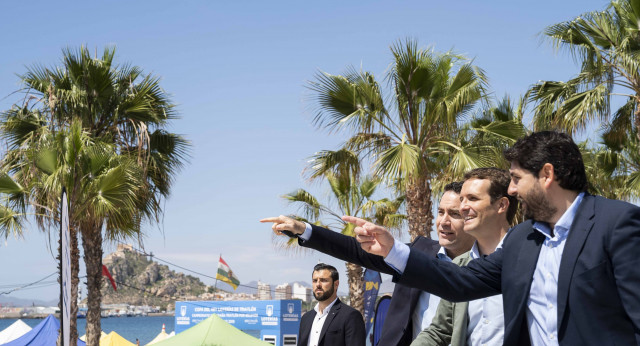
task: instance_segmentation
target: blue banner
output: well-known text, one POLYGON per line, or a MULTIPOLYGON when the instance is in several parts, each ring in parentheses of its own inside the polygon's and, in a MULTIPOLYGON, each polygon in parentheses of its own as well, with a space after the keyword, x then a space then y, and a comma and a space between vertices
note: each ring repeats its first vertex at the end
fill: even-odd
POLYGON ((384 295, 380 300, 376 308, 374 327, 374 340, 373 345, 377 345, 381 337, 382 327, 391 301, 391 297, 384 295))
POLYGON ((363 276, 364 294, 364 314, 366 335, 368 335, 374 319, 374 309, 376 300, 381 282, 381 277, 379 272, 367 269, 366 269, 363 276))

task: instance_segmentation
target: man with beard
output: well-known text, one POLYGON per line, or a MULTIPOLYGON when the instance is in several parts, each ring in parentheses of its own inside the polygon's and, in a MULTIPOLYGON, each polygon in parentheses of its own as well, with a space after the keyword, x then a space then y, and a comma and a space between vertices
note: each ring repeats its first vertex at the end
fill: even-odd
MULTIPOLYGON (((408 346, 421 330, 429 326, 436 312, 440 298, 427 292, 401 285, 395 285, 391 302, 382 328, 379 345, 398 346, 408 346)), ((261 222, 273 222, 272 228, 276 234, 282 234, 282 231, 288 231, 298 238, 299 245, 317 250, 339 259, 388 274, 392 274, 396 271, 384 262, 383 257, 366 253, 354 238, 317 226, 304 223, 285 216, 262 219, 261 222)), ((443 195, 440 200, 435 224, 438 235, 438 241, 432 240, 425 237, 418 237, 409 245, 411 248, 443 261, 450 261, 464 253, 469 251, 475 239, 463 231, 464 222, 460 209, 460 193, 462 186, 462 182, 453 182, 445 186, 443 195)))
POLYGON ((335 267, 320 262, 314 268, 312 279, 313 294, 318 303, 313 310, 304 314, 301 319, 299 332, 300 340, 299 345, 308 346, 342 346, 365 346, 365 328, 362 315, 356 310, 342 303, 337 297, 337 291, 339 283, 339 275, 335 267))
POLYGON ((580 150, 570 137, 559 132, 545 131, 531 134, 517 141, 512 148, 505 151, 505 158, 511 162, 509 193, 518 197, 529 220, 513 228, 504 239, 503 247, 487 257, 474 260, 464 267, 436 261, 393 240, 392 235, 384 228, 354 217, 344 216, 344 220, 356 224, 355 233, 364 250, 382 256, 398 270, 393 279, 402 284, 423 289, 451 301, 466 301, 503 293, 505 325, 504 345, 571 345, 640 344, 640 260, 637 255, 640 244, 640 208, 631 204, 587 194, 588 184, 580 150))

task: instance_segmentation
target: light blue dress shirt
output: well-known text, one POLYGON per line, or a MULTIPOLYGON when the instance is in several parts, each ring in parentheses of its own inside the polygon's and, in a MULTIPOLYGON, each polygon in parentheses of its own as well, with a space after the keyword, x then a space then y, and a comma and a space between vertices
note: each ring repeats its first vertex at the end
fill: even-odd
MULTIPOLYGON (((488 297, 469 301, 468 309, 469 321, 467 332, 467 345, 502 345, 504 340, 504 316, 502 295, 496 295, 488 297)), ((472 260, 480 258, 477 241, 471 249, 470 256, 472 260)), ((496 250, 502 247, 503 238, 497 246, 496 250)))
POLYGON ((529 298, 527 302, 527 321, 532 345, 558 345, 558 322, 557 297, 559 269, 562 255, 568 234, 573 223, 578 209, 584 197, 584 193, 580 193, 556 224, 552 233, 548 224, 543 222, 534 222, 533 228, 544 235, 545 239, 540 252, 534 273, 529 298))

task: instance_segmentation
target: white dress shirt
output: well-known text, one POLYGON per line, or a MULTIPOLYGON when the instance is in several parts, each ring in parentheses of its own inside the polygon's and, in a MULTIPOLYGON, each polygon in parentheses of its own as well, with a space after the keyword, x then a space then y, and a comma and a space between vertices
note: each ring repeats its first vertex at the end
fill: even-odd
POLYGON ((319 342, 320 337, 320 333, 326 320, 328 314, 330 310, 337 300, 337 296, 328 306, 327 305, 321 314, 319 311, 319 303, 313 308, 316 312, 316 316, 314 318, 310 333, 309 335, 308 346, 317 346, 319 342))
MULTIPOLYGON (((467 345, 477 346, 478 345, 502 345, 504 338, 504 325, 503 304, 502 295, 494 295, 494 296, 473 300, 469 302, 468 307, 469 322, 467 332, 467 345)), ((472 260, 480 258, 477 242, 471 248, 470 256, 472 260)), ((502 248, 502 239, 496 248, 497 249, 502 248)))

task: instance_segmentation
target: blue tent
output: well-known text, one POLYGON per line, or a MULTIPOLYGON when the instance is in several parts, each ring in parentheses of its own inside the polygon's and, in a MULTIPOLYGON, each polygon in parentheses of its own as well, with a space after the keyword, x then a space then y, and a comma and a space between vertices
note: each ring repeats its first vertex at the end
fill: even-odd
MULTIPOLYGON (((59 321, 52 315, 50 315, 30 331, 19 338, 3 345, 6 346, 38 346, 42 345, 43 346, 55 345, 57 340, 60 326, 59 321)), ((85 346, 86 344, 80 340, 78 340, 77 346, 85 346)))

